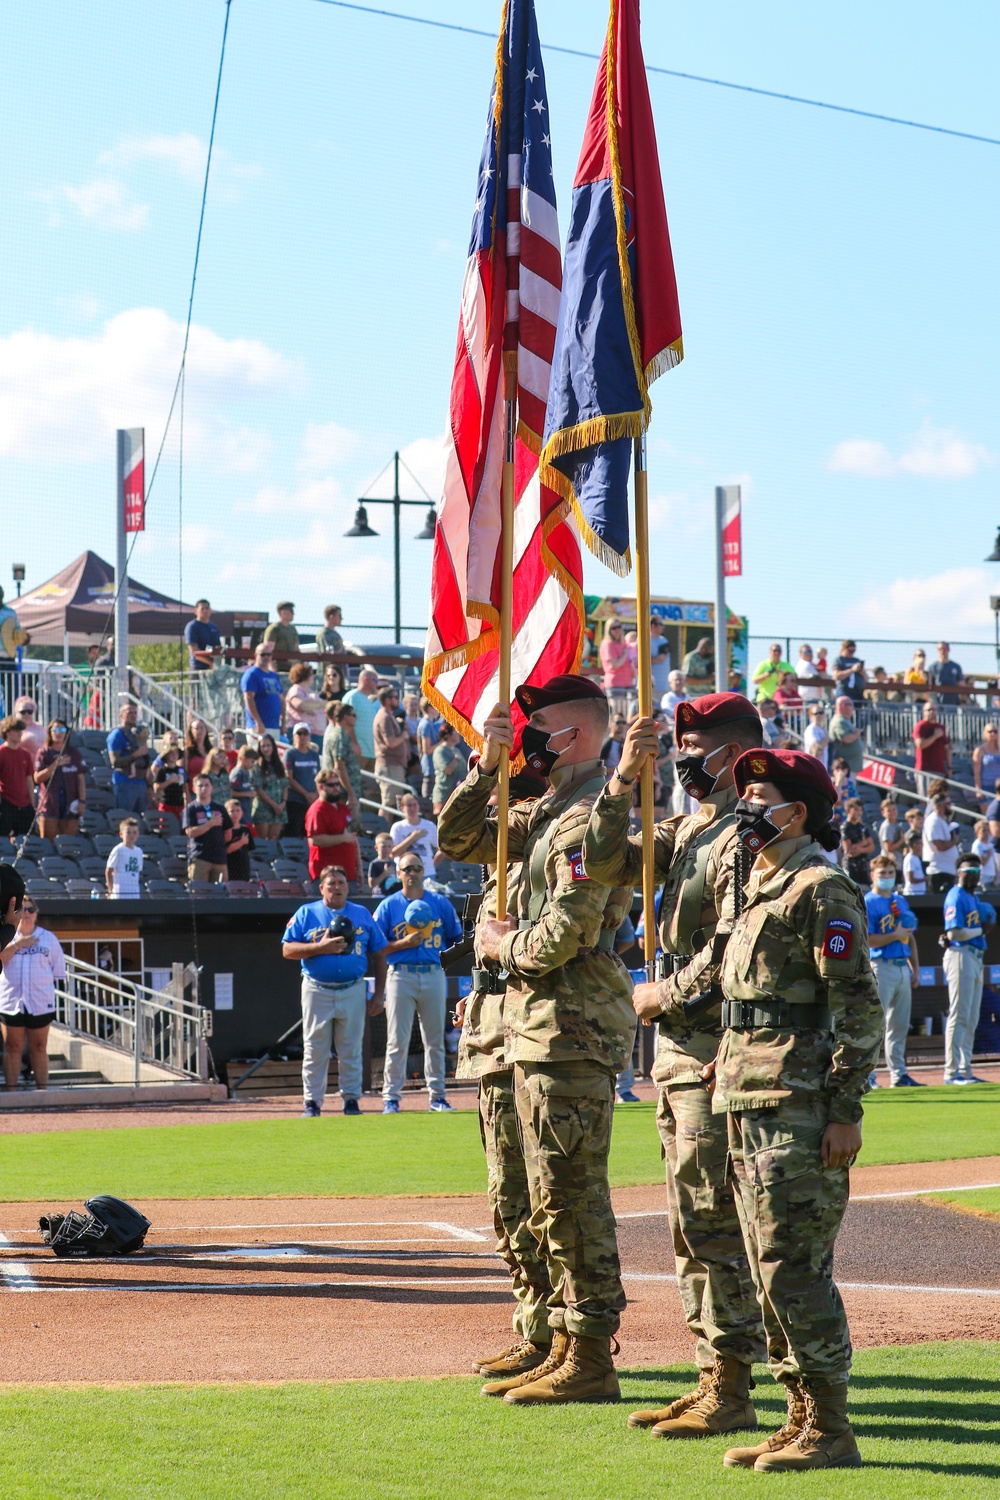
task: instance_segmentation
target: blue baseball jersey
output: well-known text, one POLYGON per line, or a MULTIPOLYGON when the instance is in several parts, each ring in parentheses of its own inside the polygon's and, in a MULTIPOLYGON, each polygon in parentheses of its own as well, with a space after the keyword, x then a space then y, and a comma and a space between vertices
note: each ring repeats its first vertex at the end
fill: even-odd
POLYGON ((282 942, 313 942, 319 940, 342 911, 354 921, 355 933, 353 949, 343 954, 326 953, 301 960, 301 972, 322 983, 344 984, 362 977, 367 971, 369 954, 383 950, 386 941, 366 908, 350 902, 336 910, 319 901, 302 905, 291 918, 283 935, 282 942))
MULTIPOLYGON (((878 935, 888 933, 899 923, 908 931, 916 930, 918 923, 905 898, 898 894, 886 896, 869 891, 864 897, 868 918, 868 933, 878 935)), ((888 959, 909 957, 909 942, 897 941, 871 950, 872 956, 888 959)))
POLYGON ((965 928, 976 929, 976 935, 970 939, 956 940, 956 946, 966 946, 986 950, 986 940, 982 930, 984 922, 996 920, 996 912, 991 904, 956 885, 949 890, 944 899, 944 923, 946 931, 965 928))
MULTIPOLYGON (((434 914, 428 937, 417 947, 406 949, 388 956, 388 964, 403 966, 418 964, 439 963, 442 950, 463 935, 462 925, 451 902, 437 893, 425 892, 421 898, 431 909, 434 914)), ((406 936, 409 930, 403 917, 411 900, 399 891, 383 899, 374 913, 374 921, 386 941, 397 941, 406 936)))

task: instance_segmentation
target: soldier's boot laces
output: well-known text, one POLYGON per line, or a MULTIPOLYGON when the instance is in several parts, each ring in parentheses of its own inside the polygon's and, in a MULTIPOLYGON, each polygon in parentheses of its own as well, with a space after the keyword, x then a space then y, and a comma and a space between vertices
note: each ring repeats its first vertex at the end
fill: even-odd
POLYGON ((504 1403, 515 1405, 588 1403, 610 1403, 620 1401, 620 1388, 611 1352, 618 1353, 618 1343, 609 1336, 591 1337, 572 1335, 564 1360, 556 1369, 539 1378, 528 1377, 528 1383, 506 1392, 504 1403))
POLYGON ((629 1428, 642 1428, 651 1427, 658 1423, 670 1421, 680 1416, 699 1401, 705 1393, 713 1373, 712 1366, 700 1370, 698 1382, 696 1387, 675 1400, 665 1408, 657 1409, 645 1409, 631 1413, 626 1421, 629 1428))
POLYGON ((798 1381, 788 1381, 785 1387, 787 1406, 787 1416, 785 1424, 776 1432, 755 1446, 728 1449, 723 1458, 723 1466, 754 1468, 757 1459, 785 1448, 802 1434, 806 1421, 806 1409, 804 1392, 798 1381))
POLYGON ((546 1360, 550 1351, 550 1343, 543 1344, 527 1339, 522 1339, 499 1354, 483 1358, 475 1362, 474 1369, 476 1373, 498 1379, 521 1374, 534 1370, 546 1360))
POLYGON ((561 1330, 554 1330, 550 1349, 542 1362, 532 1369, 505 1379, 489 1382, 482 1387, 480 1394, 484 1396, 496 1396, 505 1397, 507 1393, 515 1390, 528 1383, 545 1377, 558 1369, 566 1358, 571 1337, 561 1330))
POLYGON ((652 1429, 653 1438, 678 1439, 692 1439, 735 1430, 757 1428, 757 1418, 750 1396, 753 1385, 750 1366, 730 1357, 717 1356, 708 1377, 703 1394, 677 1417, 659 1421, 652 1429))
POLYGON ((754 1464, 755 1472, 789 1472, 828 1468, 861 1467, 862 1459, 847 1416, 847 1384, 821 1385, 814 1383, 804 1391, 806 1414, 805 1425, 797 1438, 780 1450, 763 1455, 754 1464))

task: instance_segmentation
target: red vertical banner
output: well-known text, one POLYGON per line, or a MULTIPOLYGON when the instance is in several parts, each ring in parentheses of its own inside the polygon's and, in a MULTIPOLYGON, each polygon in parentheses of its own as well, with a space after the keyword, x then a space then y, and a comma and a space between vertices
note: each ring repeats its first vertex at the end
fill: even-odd
POLYGON ((723 572, 726 577, 741 576, 742 569, 741 516, 741 488, 737 485, 724 486, 724 502, 722 528, 722 540, 723 572))
POLYGON ((122 503, 125 533, 144 531, 145 486, 144 481, 144 429, 126 429, 125 434, 125 444, 122 503))

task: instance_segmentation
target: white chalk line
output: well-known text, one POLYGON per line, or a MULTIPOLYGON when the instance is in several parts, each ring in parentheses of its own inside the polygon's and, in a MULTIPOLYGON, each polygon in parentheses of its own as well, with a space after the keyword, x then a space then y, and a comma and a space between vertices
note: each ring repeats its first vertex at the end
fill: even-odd
MULTIPOLYGON (((849 1202, 853 1203, 901 1198, 914 1198, 937 1194, 961 1193, 1000 1188, 1000 1182, 985 1182, 952 1186, 938 1186, 896 1190, 887 1192, 860 1194, 851 1194, 849 1202)), ((617 1212, 615 1216, 618 1221, 668 1216, 668 1209, 617 1212)))
MULTIPOLYGON (((8 1290, 15 1291, 29 1291, 37 1289, 37 1284, 27 1265, 22 1262, 12 1260, 3 1262, 0 1271, 8 1290)), ((9 1238, 0 1231, 0 1247, 10 1244, 9 1238)))

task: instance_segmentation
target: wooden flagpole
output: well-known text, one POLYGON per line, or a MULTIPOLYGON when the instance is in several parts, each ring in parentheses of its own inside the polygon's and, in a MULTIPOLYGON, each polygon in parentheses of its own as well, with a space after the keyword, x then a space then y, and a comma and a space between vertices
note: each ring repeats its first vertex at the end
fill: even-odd
MULTIPOLYGON (((649 557, 648 552, 648 501, 646 439, 644 435, 634 441, 636 604, 636 624, 638 648, 638 709, 640 717, 651 717, 653 711, 651 662, 649 557)), ((642 853, 642 891, 644 934, 643 944, 647 981, 654 981, 657 938, 655 907, 654 840, 654 767, 652 757, 647 757, 640 771, 640 794, 642 853)))
MULTIPOLYGON (((517 366, 517 350, 504 354, 505 449, 502 479, 501 511, 500 620, 499 661, 498 665, 500 702, 509 708, 511 701, 512 613, 514 508, 517 366)), ((508 824, 509 802, 509 751, 503 748, 499 768, 498 793, 496 919, 503 922, 507 914, 508 824)))

